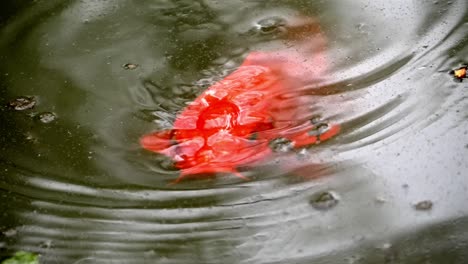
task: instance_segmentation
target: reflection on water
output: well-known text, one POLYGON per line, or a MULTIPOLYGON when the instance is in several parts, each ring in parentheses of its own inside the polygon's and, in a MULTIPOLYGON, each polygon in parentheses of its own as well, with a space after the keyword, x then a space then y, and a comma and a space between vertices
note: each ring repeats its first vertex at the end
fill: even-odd
POLYGON ((1 29, 0 99, 4 107, 0 111, 0 142, 1 246, 3 254, 19 249, 41 252, 44 263, 185 263, 343 263, 463 263, 466 259, 467 179, 468 125, 467 82, 455 82, 448 72, 461 66, 468 58, 467 40, 468 10, 466 1, 356 1, 352 3, 304 1, 123 1, 37 1, 9 19, 1 29), (252 51, 270 51, 295 46, 281 35, 303 15, 318 20, 326 40, 326 57, 329 65, 324 75, 298 87, 308 115, 341 124, 342 130, 334 139, 307 148, 277 153, 264 162, 242 170, 250 181, 227 175, 168 184, 180 175, 167 157, 143 150, 139 144, 139 137, 152 131, 171 129, 178 114, 205 89, 234 71, 252 51), (34 106, 16 110, 10 104, 19 98, 35 98, 34 106), (421 201, 431 203, 431 209, 416 210, 421 201))

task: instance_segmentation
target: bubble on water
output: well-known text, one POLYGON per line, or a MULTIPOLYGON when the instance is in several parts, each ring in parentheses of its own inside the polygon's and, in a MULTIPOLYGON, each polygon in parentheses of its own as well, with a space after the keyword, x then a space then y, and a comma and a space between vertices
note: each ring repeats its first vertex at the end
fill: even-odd
POLYGON ((275 139, 274 139, 269 142, 269 146, 272 150, 274 152, 287 152, 291 151, 294 147, 294 145, 291 140, 290 140, 286 138, 277 138, 275 139))
POLYGON ((40 122, 45 123, 50 123, 56 120, 56 115, 54 113, 50 112, 42 112, 37 115, 37 118, 40 122))
POLYGON ((317 123, 314 128, 309 131, 308 134, 310 136, 319 136, 323 134, 329 130, 329 125, 325 123, 317 123))
POLYGON ((279 31, 281 27, 286 25, 284 24, 286 24, 284 19, 279 17, 268 17, 270 18, 261 19, 261 20, 257 22, 257 27, 260 32, 266 34, 274 33, 279 31))
POLYGON ((328 131, 329 129, 329 125, 324 123, 320 124, 319 124, 316 129, 317 129, 317 131, 321 134, 322 134, 328 131))
POLYGON ((330 191, 326 191, 320 193, 316 195, 310 200, 310 204, 316 209, 321 210, 326 210, 330 209, 334 207, 338 204, 339 200, 339 199, 338 195, 334 192, 330 191))
POLYGON ((127 70, 132 70, 136 69, 139 65, 137 64, 131 63, 127 63, 122 66, 122 67, 127 70))
POLYGON ((310 122, 314 125, 315 125, 321 122, 321 117, 319 116, 313 116, 310 120, 310 122))
POLYGON ((421 201, 413 205, 414 209, 421 211, 424 211, 431 210, 433 206, 433 202, 429 200, 423 200, 425 201, 421 201))
POLYGON ((36 101, 34 97, 22 96, 21 96, 14 99, 8 103, 8 107, 18 111, 21 111, 31 109, 36 105, 36 101))

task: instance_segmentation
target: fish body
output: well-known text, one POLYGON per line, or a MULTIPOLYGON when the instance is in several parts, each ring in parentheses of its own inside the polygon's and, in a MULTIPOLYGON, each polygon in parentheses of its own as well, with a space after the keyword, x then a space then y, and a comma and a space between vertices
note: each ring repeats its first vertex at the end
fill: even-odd
MULTIPOLYGON (((236 70, 203 92, 178 115, 171 130, 158 131, 144 136, 140 139, 141 146, 147 150, 163 154, 171 158, 181 173, 178 180, 188 175, 220 173, 230 173, 243 177, 235 168, 252 164, 264 160, 272 154, 271 142, 278 139, 284 139, 294 147, 302 147, 320 142, 337 134, 340 129, 338 125, 316 124, 310 121, 308 107, 300 93, 299 88, 324 71, 325 60, 322 53, 316 52, 314 56, 304 59, 301 49, 286 49, 281 51, 261 52, 252 52, 236 70)), ((319 39, 315 46, 321 47, 323 40, 319 39)), ((305 47, 310 48, 310 44, 305 47)))

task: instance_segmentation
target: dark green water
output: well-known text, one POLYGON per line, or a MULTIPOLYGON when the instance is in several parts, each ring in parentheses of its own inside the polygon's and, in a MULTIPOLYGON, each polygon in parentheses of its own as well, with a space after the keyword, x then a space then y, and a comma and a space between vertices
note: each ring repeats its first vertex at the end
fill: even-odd
POLYGON ((39 252, 43 263, 382 263, 468 263, 468 80, 457 82, 447 73, 468 60, 468 5, 465 0, 447 1, 298 1, 191 1, 135 0, 69 1, 43 0, 5 4, 0 31, 0 178, 0 253, 5 256, 19 250, 39 252), (167 158, 142 149, 138 143, 139 137, 152 131, 170 128, 177 114, 202 91, 234 70, 250 52, 288 46, 278 33, 261 27, 272 18, 291 23, 299 16, 312 17, 319 22, 327 41, 326 55, 330 66, 320 81, 305 86, 304 102, 310 105, 311 111, 342 125, 343 131, 334 139, 298 152, 282 153, 256 167, 243 170, 250 182, 227 175, 169 185, 178 175, 167 158), (326 211, 312 203, 325 191, 331 191, 339 201, 326 211), (20 96, 33 97, 36 103, 34 108, 18 111, 6 106, 20 96), (432 209, 416 210, 414 205, 422 201, 432 201, 432 209), (137 65, 134 70, 122 66, 129 63, 137 65))

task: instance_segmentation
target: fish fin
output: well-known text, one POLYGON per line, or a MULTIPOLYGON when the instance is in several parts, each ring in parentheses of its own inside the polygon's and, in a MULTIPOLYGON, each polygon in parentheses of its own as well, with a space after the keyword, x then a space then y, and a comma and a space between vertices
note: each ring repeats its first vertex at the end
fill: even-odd
MULTIPOLYGON (((186 169, 185 170, 181 170, 181 172, 179 176, 174 180, 169 183, 169 185, 174 185, 180 183, 184 178, 192 176, 197 175, 197 173, 192 173, 186 169)), ((233 175, 246 181, 250 181, 250 179, 239 172, 236 169, 232 168, 228 168, 220 170, 219 173, 228 173, 233 174, 233 175)), ((214 171, 210 173, 215 173, 214 171)))
POLYGON ((165 149, 166 149, 175 143, 172 141, 173 130, 162 130, 164 131, 160 131, 145 135, 144 136, 140 138, 140 144, 143 148, 154 152, 163 153, 165 149))

